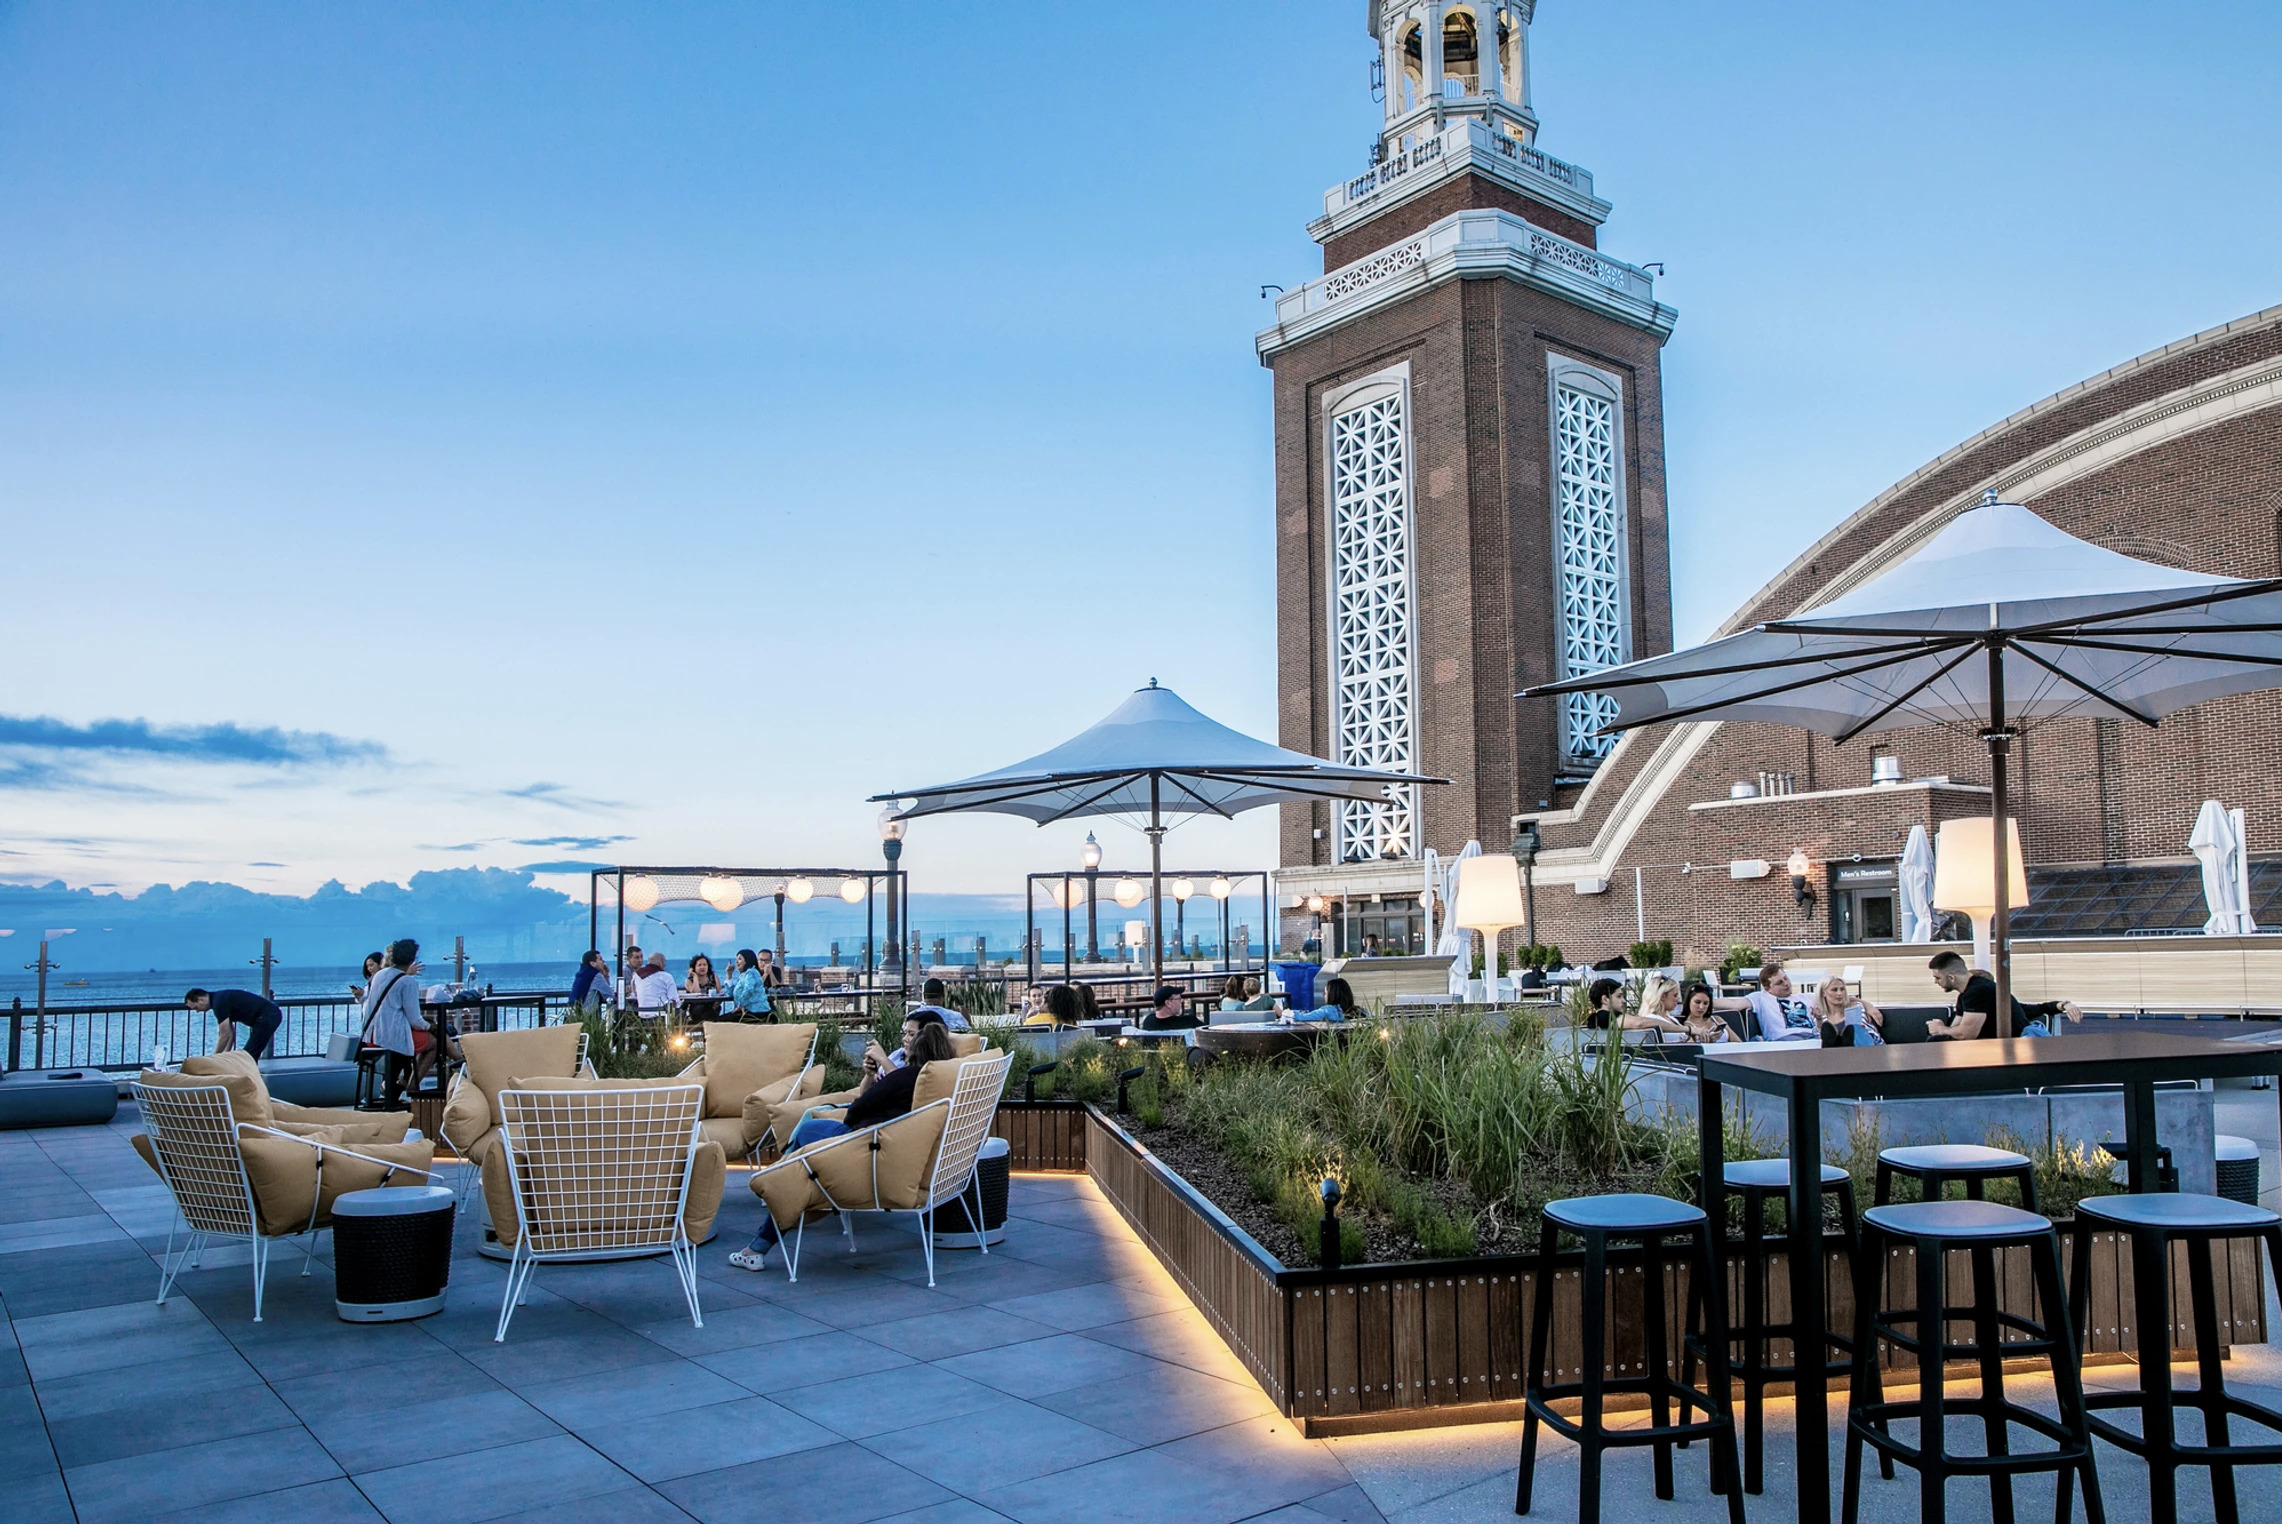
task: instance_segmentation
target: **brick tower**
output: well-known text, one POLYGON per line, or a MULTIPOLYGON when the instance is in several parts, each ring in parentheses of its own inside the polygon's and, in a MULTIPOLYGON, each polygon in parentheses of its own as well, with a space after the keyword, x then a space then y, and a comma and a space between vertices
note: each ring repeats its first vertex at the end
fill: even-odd
POLYGON ((1454 853, 1470 837, 1502 850, 1516 815, 1567 805, 1584 789, 1610 744, 1592 733, 1614 705, 1590 694, 1555 703, 1514 699, 1521 688, 1668 650, 1671 632, 1659 360, 1677 313, 1655 302, 1650 274, 1597 251, 1607 213, 1589 172, 1539 151, 1527 35, 1535 0, 1373 0, 1368 13, 1385 113, 1367 170, 1329 191, 1309 233, 1324 247, 1324 275, 1282 295, 1256 349, 1274 375, 1280 731, 1283 744, 1345 762, 1449 777, 1418 800, 1285 806, 1280 832, 1286 939, 1304 936, 1316 919, 1291 903, 1321 896, 1327 953, 1376 936, 1388 952, 1417 941, 1421 853, 1454 853))

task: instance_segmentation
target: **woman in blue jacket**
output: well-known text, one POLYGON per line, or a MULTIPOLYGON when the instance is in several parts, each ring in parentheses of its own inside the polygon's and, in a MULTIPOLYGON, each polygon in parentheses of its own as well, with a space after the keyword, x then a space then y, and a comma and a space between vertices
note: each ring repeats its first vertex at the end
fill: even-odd
POLYGON ((735 967, 730 983, 731 1004, 741 1020, 773 1020, 773 1008, 766 975, 761 968, 755 950, 739 949, 735 956, 735 967))

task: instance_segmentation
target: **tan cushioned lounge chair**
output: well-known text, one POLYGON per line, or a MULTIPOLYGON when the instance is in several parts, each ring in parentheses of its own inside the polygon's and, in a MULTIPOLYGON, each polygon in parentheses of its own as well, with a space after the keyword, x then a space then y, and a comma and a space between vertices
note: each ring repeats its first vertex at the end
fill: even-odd
POLYGON ((753 1024, 708 1022, 703 1024, 705 1053, 687 1067, 678 1079, 703 1082, 705 1092, 704 1132, 731 1160, 752 1158, 776 1148, 772 1124, 777 1105, 812 1098, 821 1090, 823 1067, 814 1060, 817 1024, 753 1024))

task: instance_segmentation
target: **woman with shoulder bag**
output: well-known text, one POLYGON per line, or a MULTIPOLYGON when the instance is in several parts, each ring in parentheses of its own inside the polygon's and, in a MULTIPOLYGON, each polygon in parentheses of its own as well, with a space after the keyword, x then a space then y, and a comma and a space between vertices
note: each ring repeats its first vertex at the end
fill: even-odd
POLYGON ((386 1052, 384 1080, 384 1108, 397 1111, 415 1056, 424 1053, 433 1045, 434 1037, 421 1011, 418 982, 418 944, 413 939, 398 939, 388 950, 389 967, 373 977, 364 1002, 365 1021, 363 1043, 386 1052))

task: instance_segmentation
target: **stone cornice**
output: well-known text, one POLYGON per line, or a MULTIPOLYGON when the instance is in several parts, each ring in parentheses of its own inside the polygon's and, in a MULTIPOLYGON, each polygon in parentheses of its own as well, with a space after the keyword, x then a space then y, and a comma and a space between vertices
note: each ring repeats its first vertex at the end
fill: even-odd
POLYGON ((1444 217, 1417 234, 1283 295, 1276 302, 1277 324, 1256 335, 1256 349, 1264 364, 1285 350, 1424 291, 1458 279, 1508 278, 1652 335, 1661 343, 1673 331, 1677 310, 1654 301, 1652 279, 1645 271, 1545 231, 1511 214, 1493 209, 1468 209, 1444 217))

